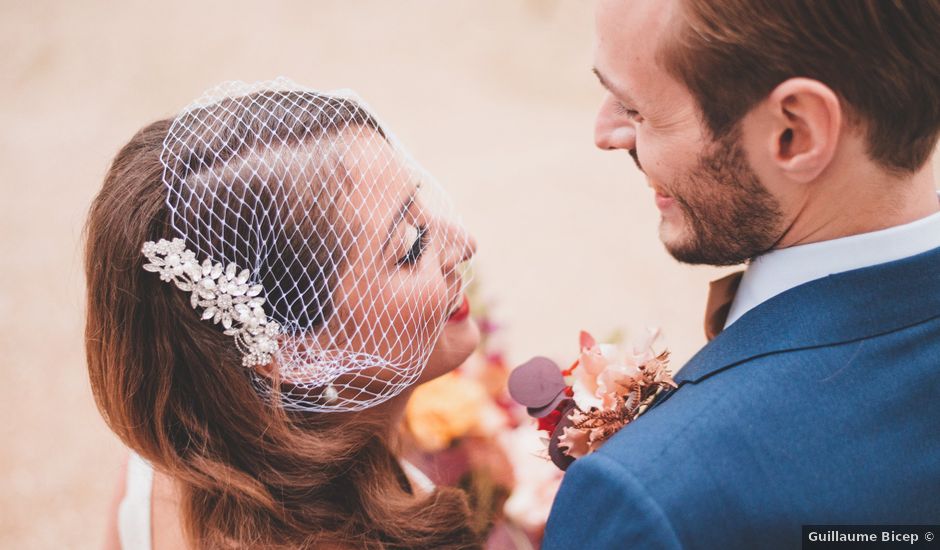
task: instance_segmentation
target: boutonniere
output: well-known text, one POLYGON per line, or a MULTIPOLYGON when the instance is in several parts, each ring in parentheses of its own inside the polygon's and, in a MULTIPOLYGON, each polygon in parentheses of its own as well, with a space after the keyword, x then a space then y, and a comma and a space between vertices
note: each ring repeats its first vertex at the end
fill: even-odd
POLYGON ((539 428, 547 433, 548 453, 553 463, 564 471, 575 459, 595 451, 615 433, 644 413, 660 392, 667 388, 677 388, 669 370, 669 351, 656 353, 653 348, 659 331, 651 331, 644 342, 630 350, 611 344, 598 344, 590 334, 582 332, 580 336, 580 356, 569 368, 563 370, 552 360, 537 356, 513 370, 508 383, 511 397, 526 407, 529 415, 537 419, 539 428))

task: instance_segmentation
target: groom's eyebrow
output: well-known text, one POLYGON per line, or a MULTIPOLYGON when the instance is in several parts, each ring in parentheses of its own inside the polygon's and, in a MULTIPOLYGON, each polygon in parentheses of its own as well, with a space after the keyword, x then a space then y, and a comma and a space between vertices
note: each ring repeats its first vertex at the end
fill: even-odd
POLYGON ((592 67, 592 71, 602 86, 614 95, 632 104, 637 104, 629 94, 613 85, 596 67, 592 67))

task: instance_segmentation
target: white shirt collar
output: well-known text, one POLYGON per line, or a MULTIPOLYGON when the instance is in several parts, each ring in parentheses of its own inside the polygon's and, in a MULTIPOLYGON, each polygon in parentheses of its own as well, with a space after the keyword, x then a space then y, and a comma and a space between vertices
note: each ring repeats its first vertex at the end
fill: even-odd
POLYGON ((797 286, 829 275, 902 259, 940 247, 940 212, 913 222, 877 231, 771 251, 752 260, 745 271, 726 320, 725 329, 750 310, 773 297, 797 286))

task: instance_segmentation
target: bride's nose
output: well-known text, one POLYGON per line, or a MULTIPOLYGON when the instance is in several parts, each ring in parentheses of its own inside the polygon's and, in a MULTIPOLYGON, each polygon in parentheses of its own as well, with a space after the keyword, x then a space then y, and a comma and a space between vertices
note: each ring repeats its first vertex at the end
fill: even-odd
POLYGON ((441 260, 441 268, 443 273, 447 274, 455 270, 459 265, 472 259, 476 252, 477 244, 474 238, 464 228, 452 223, 442 222, 440 224, 442 234, 443 246, 441 260))

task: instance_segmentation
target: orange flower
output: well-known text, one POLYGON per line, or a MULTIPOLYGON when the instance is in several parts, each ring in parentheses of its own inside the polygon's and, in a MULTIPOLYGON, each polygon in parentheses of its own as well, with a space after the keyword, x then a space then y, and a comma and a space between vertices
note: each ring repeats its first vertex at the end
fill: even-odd
POLYGON ((447 448, 457 439, 472 435, 489 436, 501 429, 508 423, 504 412, 493 403, 485 387, 476 380, 452 372, 417 387, 406 405, 405 418, 406 426, 420 448, 427 452, 435 452, 447 448))

